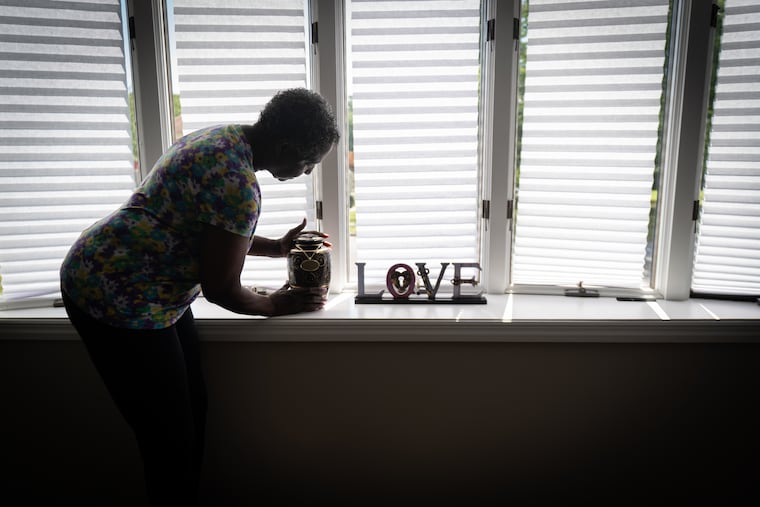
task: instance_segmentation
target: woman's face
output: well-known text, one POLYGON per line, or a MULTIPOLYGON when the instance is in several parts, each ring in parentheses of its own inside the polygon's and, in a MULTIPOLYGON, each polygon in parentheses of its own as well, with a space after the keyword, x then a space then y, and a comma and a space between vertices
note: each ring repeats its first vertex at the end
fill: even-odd
POLYGON ((329 152, 332 147, 330 147, 315 160, 294 160, 292 153, 287 150, 282 150, 277 161, 269 171, 277 179, 281 181, 286 181, 295 178, 304 174, 311 174, 314 168, 329 152))
POLYGON ((295 178, 304 174, 310 174, 317 163, 310 163, 307 161, 297 161, 291 163, 283 164, 271 171, 274 177, 281 181, 286 181, 295 178))

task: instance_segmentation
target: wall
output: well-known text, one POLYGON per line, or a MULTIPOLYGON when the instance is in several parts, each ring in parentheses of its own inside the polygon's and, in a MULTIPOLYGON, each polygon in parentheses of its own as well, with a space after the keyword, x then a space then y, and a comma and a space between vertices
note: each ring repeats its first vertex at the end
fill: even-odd
MULTIPOLYGON (((501 343, 278 343, 204 342, 210 400, 203 496, 214 506, 326 504, 375 505, 416 505, 563 504, 576 499, 590 504, 645 505, 667 499, 673 504, 737 505, 740 496, 760 497, 754 485, 760 468, 760 418, 754 410, 760 385, 760 348, 755 344, 501 343)), ((79 341, 29 341, 2 339, 0 345, 3 453, 2 490, 24 499, 23 504, 70 505, 144 505, 144 495, 139 460, 131 434, 110 401, 79 341)))

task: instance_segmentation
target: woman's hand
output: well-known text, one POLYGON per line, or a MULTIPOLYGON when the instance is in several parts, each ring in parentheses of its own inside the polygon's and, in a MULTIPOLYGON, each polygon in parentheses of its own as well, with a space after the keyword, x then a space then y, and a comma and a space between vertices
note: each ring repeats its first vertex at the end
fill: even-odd
MULTIPOLYGON (((307 223, 307 219, 305 217, 302 222, 297 226, 288 231, 284 236, 276 241, 279 248, 279 257, 286 257, 293 246, 295 240, 300 234, 307 233, 318 235, 323 238, 328 238, 327 234, 317 231, 303 231, 307 223)), ((324 242, 325 246, 333 246, 328 242, 324 242)))
POLYGON ((327 296, 327 288, 294 288, 287 283, 279 289, 268 296, 271 304, 271 312, 268 316, 275 316, 315 311, 320 309, 324 306, 327 296))
MULTIPOLYGON (((297 226, 288 231, 284 236, 278 239, 271 239, 259 236, 254 236, 247 255, 275 257, 286 257, 293 246, 295 240, 300 234, 307 233, 317 235, 323 238, 328 238, 327 234, 317 231, 303 231, 307 222, 306 218, 297 226)), ((331 243, 325 241, 324 245, 330 247, 331 243)))

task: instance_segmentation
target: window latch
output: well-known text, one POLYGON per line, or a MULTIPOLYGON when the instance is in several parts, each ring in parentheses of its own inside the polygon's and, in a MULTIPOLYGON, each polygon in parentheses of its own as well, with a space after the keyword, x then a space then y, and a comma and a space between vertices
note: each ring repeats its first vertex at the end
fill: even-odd
POLYGON ((583 281, 579 281, 577 288, 565 289, 564 294, 565 296, 578 297, 599 297, 599 294, 598 290, 592 289, 588 289, 583 286, 583 281))

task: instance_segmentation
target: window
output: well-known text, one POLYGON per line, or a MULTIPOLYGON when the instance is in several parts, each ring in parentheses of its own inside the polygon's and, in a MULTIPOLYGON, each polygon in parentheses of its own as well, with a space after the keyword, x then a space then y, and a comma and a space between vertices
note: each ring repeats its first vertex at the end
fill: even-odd
POLYGON ((760 289, 760 2, 727 0, 722 18, 722 34, 717 40, 718 54, 714 95, 703 184, 703 195, 692 284, 693 292, 706 294, 759 296, 760 289))
POLYGON ((412 1, 396 2, 354 0, 349 3, 347 30, 350 52, 348 60, 349 89, 352 118, 352 159, 354 230, 354 260, 366 264, 364 275, 367 285, 384 285, 387 271, 395 263, 406 263, 415 269, 415 262, 425 262, 436 279, 441 262, 479 262, 478 236, 479 184, 479 117, 481 6, 478 0, 447 2, 412 1))
POLYGON ((655 172, 659 137, 669 18, 669 0, 653 2, 568 2, 532 0, 523 7, 523 23, 527 32, 523 37, 520 140, 511 277, 512 285, 591 285, 632 289, 649 288, 654 223, 650 221, 655 203, 655 172))
MULTIPOLYGON (((492 292, 515 291, 558 293, 581 282, 607 295, 644 291, 679 300, 690 295, 760 296, 760 110, 759 106, 760 6, 756 0, 722 0, 712 28, 710 3, 678 0, 583 1, 551 0, 281 0, 171 0, 162 13, 158 4, 128 0, 16 1, 0 5, 0 273, 4 299, 57 292, 60 261, 81 230, 122 204, 139 180, 136 152, 155 154, 171 140, 163 124, 173 125, 175 137, 217 122, 253 123, 262 105, 279 89, 308 86, 331 98, 344 127, 341 148, 327 158, 317 177, 278 182, 262 171, 263 215, 257 234, 277 238, 307 215, 310 225, 333 233, 335 290, 354 289, 358 263, 365 263, 365 285, 381 285, 393 264, 425 262, 435 279, 441 262, 480 263, 480 282, 492 292), (129 50, 125 50, 126 12, 134 12, 143 9, 132 45, 148 39, 171 51, 167 64, 158 56, 158 75, 136 71, 133 95, 129 50), (143 90, 162 90, 174 99, 175 119, 141 95, 143 90), (135 119, 153 115, 134 139, 135 119), (158 118, 162 124, 160 137, 145 132, 158 118), (324 219, 315 210, 322 194, 324 219)), ((242 281, 249 286, 279 287, 286 277, 284 259, 255 258, 247 262, 242 281)), ((136 63, 149 55, 137 48, 136 63)), ((153 161, 145 160, 142 177, 153 161)))
MULTIPOLYGON (((179 113, 175 122, 176 137, 207 126, 223 123, 253 124, 263 106, 278 90, 295 87, 307 87, 311 81, 310 70, 306 4, 304 0, 271 1, 259 0, 242 3, 234 0, 174 0, 173 21, 176 61, 174 79, 175 114, 179 113)), ((287 182, 276 181, 267 171, 257 171, 262 193, 262 214, 256 231, 258 235, 277 239, 307 216, 310 229, 315 227, 313 179, 304 176, 287 182)), ((243 284, 260 287, 279 288, 287 278, 285 259, 257 258, 246 262, 242 279, 243 284)))
POLYGON ((0 189, 0 288, 5 298, 17 298, 55 293, 59 290, 59 266, 69 247, 82 230, 123 203, 135 185, 135 169, 130 122, 130 113, 123 31, 122 4, 117 0, 70 2, 4 2, 0 9, 0 189))

